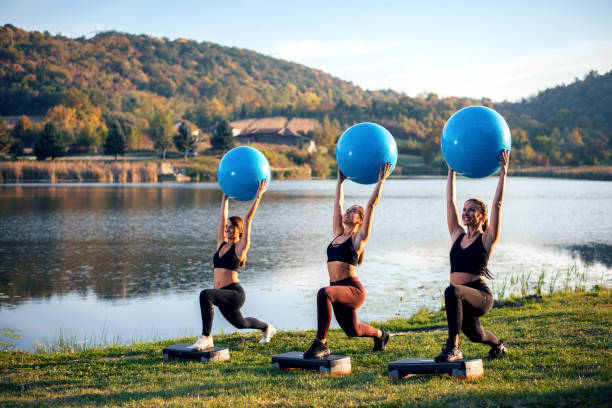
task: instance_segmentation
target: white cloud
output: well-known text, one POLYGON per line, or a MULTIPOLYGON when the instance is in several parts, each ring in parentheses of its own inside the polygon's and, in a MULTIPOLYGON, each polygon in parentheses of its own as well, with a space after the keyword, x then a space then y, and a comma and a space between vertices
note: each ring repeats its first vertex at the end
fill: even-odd
POLYGON ((272 48, 271 55, 278 58, 303 63, 307 63, 311 61, 331 59, 336 60, 343 58, 363 56, 384 51, 390 51, 398 47, 398 42, 361 41, 354 39, 349 40, 323 41, 301 41, 285 42, 277 44, 272 48))
POLYGON ((612 70, 612 42, 574 44, 566 47, 500 59, 489 62, 483 56, 476 61, 456 65, 450 64, 442 65, 438 63, 429 65, 426 56, 419 56, 419 65, 401 64, 407 69, 384 72, 379 70, 377 75, 373 75, 366 80, 350 79, 368 89, 390 88, 414 95, 424 91, 435 92, 443 96, 454 96, 489 97, 497 101, 506 99, 514 100, 534 94, 541 90, 563 83, 570 83, 577 77, 582 77, 587 71, 596 70, 602 73, 612 70))

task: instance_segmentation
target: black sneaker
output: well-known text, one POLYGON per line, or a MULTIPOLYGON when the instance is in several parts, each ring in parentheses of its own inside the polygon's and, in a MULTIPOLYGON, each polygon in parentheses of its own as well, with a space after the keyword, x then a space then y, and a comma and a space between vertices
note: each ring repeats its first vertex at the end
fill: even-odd
POLYGON ((434 358, 435 362, 449 362, 458 361, 463 359, 462 353, 457 346, 452 344, 448 343, 442 348, 442 352, 434 358))
POLYGON ((375 337, 374 340, 374 345, 372 351, 375 352, 379 351, 384 352, 385 350, 386 345, 388 342, 390 338, 390 332, 387 330, 382 330, 382 336, 379 338, 375 337))
POLYGON ((303 355, 303 359, 322 359, 330 355, 330 350, 327 343, 322 343, 319 339, 315 339, 310 347, 303 355))
POLYGON ((508 351, 503 341, 504 340, 500 340, 500 344, 491 348, 489 351, 488 359, 495 359, 503 357, 508 351))

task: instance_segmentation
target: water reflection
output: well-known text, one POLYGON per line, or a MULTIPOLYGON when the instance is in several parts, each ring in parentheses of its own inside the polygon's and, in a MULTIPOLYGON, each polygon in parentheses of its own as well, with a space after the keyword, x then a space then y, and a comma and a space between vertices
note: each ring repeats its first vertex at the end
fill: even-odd
POLYGON ((589 244, 568 246, 568 249, 585 263, 589 264, 600 263, 604 265, 608 268, 612 268, 612 245, 605 243, 591 243, 589 244))
MULTIPOLYGON (((212 264, 221 194, 215 183, 179 185, 40 185, 0 186, 0 319, 5 326, 24 330, 24 342, 49 335, 48 329, 60 323, 97 330, 109 319, 114 323, 108 330, 134 330, 133 321, 148 323, 138 330, 152 331, 160 324, 147 318, 147 313, 155 315, 190 314, 187 322, 168 317, 165 336, 184 334, 185 328, 198 328, 197 292, 212 285, 212 264)), ((315 327, 314 297, 318 288, 326 284, 325 249, 332 237, 331 221, 334 181, 274 181, 265 195, 253 225, 252 245, 246 267, 239 276, 248 295, 244 311, 271 321, 282 329, 315 327)), ((574 264, 587 264, 598 283, 612 283, 612 183, 509 178, 500 240, 490 264, 500 283, 511 274, 530 273, 533 280, 542 272, 553 274, 574 264), (568 235, 564 220, 571 220, 572 233, 568 235), (587 201, 592 211, 587 215, 582 209, 587 201)), ((386 185, 374 218, 373 231, 359 275, 369 295, 359 314, 365 320, 409 315, 423 306, 437 308, 441 302, 440 295, 448 280, 448 253, 450 245, 445 222, 444 179, 391 180, 386 185)), ((495 178, 480 180, 457 180, 458 202, 477 195, 491 201, 496 183, 495 178)), ((347 183, 345 205, 366 203, 372 187, 347 183)), ((244 215, 248 203, 230 203, 230 214, 244 215)), ((220 319, 216 319, 213 330, 233 330, 220 319)))

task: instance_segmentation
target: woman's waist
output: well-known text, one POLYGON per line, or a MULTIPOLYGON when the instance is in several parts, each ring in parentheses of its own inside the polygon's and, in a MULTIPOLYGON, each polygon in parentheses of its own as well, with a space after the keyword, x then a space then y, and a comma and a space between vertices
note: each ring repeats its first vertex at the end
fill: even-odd
POLYGON ((221 268, 214 268, 214 284, 215 288, 222 288, 232 283, 239 283, 238 275, 237 271, 221 268))
POLYGON ((451 272, 451 284, 459 284, 463 285, 470 282, 479 281, 484 279, 484 275, 472 273, 473 272, 451 272))
POLYGON ((357 268, 355 266, 348 264, 344 262, 328 262, 327 266, 329 277, 331 282, 343 280, 343 279, 356 278, 357 274, 356 272, 357 268))
POLYGON ((353 276, 345 278, 338 280, 331 280, 330 278, 330 286, 352 286, 360 289, 365 290, 362 284, 359 280, 357 276, 353 276))

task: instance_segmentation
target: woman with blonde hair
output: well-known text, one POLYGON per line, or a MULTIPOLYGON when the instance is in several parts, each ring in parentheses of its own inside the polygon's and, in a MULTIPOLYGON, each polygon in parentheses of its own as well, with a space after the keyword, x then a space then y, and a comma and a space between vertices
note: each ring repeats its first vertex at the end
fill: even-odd
POLYGON ((277 331, 271 324, 267 324, 253 317, 243 317, 240 310, 246 299, 246 295, 238 279, 238 269, 244 266, 250 246, 250 237, 252 221, 268 182, 264 179, 259 185, 256 196, 248 210, 244 222, 240 217, 234 216, 228 218, 228 204, 229 198, 224 194, 222 198, 217 238, 217 250, 213 257, 214 271, 214 289, 206 289, 201 292, 199 297, 203 328, 202 335, 190 348, 198 350, 208 349, 214 347, 211 333, 214 311, 214 304, 218 307, 224 317, 238 329, 245 329, 252 328, 261 330, 263 335, 260 343, 268 343, 277 331))
POLYGON ((391 163, 386 163, 380 168, 379 178, 365 209, 356 205, 349 207, 346 212, 342 214, 343 198, 343 184, 346 178, 339 169, 338 174, 333 212, 333 228, 334 238, 327 248, 327 265, 330 281, 330 285, 319 290, 317 296, 317 319, 318 323, 317 334, 311 346, 304 354, 303 358, 324 358, 330 354, 327 337, 333 311, 339 324, 349 337, 372 337, 374 341, 373 351, 384 351, 385 346, 389 339, 389 331, 383 331, 362 323, 358 323, 356 311, 364 302, 366 297, 365 289, 357 278, 356 269, 363 261, 365 246, 370 236, 373 212, 379 200, 382 187, 391 170, 391 163))

